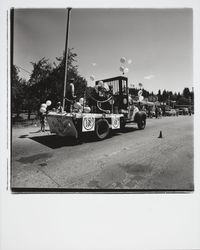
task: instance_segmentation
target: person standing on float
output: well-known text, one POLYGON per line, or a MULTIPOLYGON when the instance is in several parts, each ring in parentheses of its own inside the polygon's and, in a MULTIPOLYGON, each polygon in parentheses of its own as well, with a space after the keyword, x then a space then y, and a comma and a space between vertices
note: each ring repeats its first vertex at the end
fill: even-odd
POLYGON ((67 84, 66 99, 66 112, 71 112, 71 107, 73 104, 76 98, 75 94, 74 79, 71 79, 69 82, 68 86, 67 84))

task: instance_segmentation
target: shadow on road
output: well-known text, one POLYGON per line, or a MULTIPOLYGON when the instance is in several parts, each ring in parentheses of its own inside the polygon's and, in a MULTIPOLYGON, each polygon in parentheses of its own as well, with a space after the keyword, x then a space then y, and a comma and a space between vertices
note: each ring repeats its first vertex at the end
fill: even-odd
MULTIPOLYGON (((94 134, 90 132, 91 133, 83 133, 78 140, 73 137, 60 137, 56 135, 51 135, 28 137, 28 138, 53 149, 69 146, 74 146, 79 145, 85 143, 91 143, 96 142, 98 141, 94 134)), ((137 130, 136 128, 130 127, 125 127, 123 131, 111 131, 113 132, 109 134, 111 135, 105 140, 108 140, 115 136, 123 135, 125 133, 133 132, 137 130)))
POLYGON ((41 129, 38 130, 33 132, 28 132, 31 134, 40 133, 41 131, 41 129))
POLYGON ((73 146, 77 144, 75 139, 74 138, 66 137, 60 137, 56 135, 47 135, 43 136, 38 136, 30 137, 28 138, 37 142, 53 149, 59 148, 67 146, 73 146))
POLYGON ((27 137, 29 135, 27 134, 19 136, 20 139, 23 139, 27 137))
POLYGON ((133 126, 129 127, 125 127, 123 130, 123 131, 120 132, 122 133, 127 133, 131 132, 136 131, 139 129, 136 127, 131 127, 133 126))

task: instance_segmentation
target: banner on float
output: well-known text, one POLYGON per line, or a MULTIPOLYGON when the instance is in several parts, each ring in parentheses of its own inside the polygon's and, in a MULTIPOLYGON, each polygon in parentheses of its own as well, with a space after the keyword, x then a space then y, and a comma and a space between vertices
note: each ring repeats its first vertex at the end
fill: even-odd
POLYGON ((95 116, 91 114, 86 114, 88 115, 83 115, 82 122, 82 132, 87 132, 96 130, 95 129, 95 116))
POLYGON ((112 119, 112 129, 119 129, 120 127, 120 117, 116 115, 113 115, 111 121, 112 119))

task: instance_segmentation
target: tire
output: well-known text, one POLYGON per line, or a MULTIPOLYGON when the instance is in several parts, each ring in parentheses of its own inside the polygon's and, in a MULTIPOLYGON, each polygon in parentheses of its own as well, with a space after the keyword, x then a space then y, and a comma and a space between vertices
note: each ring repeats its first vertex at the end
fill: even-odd
POLYGON ((109 126, 108 121, 104 119, 101 119, 97 121, 95 125, 95 133, 98 140, 102 140, 106 138, 108 136, 109 132, 109 126))
POLYGON ((140 128, 140 130, 145 128, 146 124, 146 119, 142 118, 144 119, 142 119, 137 123, 138 127, 139 130, 140 128))

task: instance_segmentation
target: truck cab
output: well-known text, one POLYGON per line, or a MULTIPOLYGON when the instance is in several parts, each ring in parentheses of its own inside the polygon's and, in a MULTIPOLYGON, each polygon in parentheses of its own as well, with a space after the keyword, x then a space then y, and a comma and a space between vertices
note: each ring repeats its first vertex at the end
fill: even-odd
MULTIPOLYGON (((130 101, 129 91, 128 84, 128 78, 124 76, 118 76, 118 77, 103 79, 104 80, 99 80, 95 82, 96 86, 98 86, 99 82, 103 82, 103 84, 106 84, 109 88, 110 96, 112 96, 112 100, 109 109, 111 113, 116 114, 123 114, 123 118, 121 118, 121 127, 123 127, 128 123, 137 123, 139 129, 144 129, 144 128, 146 124, 146 113, 142 111, 136 110, 138 111, 134 112, 134 103, 130 101)), ((108 108, 109 106, 105 104, 106 105, 101 105, 103 111, 104 107, 108 108)))
POLYGON ((123 113, 123 111, 127 111, 128 109, 128 78, 123 76, 118 76, 118 77, 103 79, 104 80, 99 80, 95 82, 96 86, 98 86, 99 82, 102 82, 108 86, 110 90, 110 94, 113 98, 110 108, 110 111, 115 114, 123 113))

